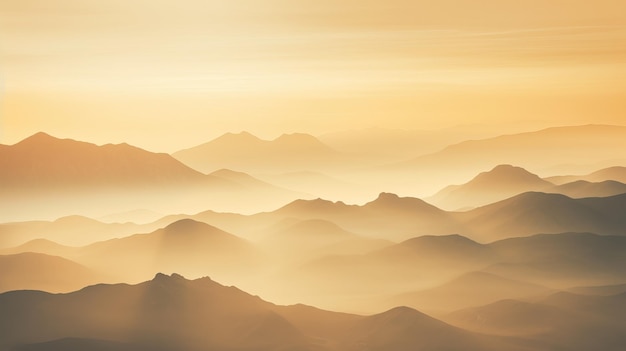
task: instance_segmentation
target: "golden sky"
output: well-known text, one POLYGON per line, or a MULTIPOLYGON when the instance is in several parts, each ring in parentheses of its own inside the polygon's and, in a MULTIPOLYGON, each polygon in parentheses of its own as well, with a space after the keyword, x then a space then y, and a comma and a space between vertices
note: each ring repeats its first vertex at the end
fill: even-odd
POLYGON ((96 142, 127 142, 156 151, 173 151, 209 140, 225 132, 247 130, 267 139, 288 131, 319 133, 372 126, 409 129, 433 129, 465 124, 515 125, 522 129, 555 125, 595 123, 626 124, 626 1, 532 0, 428 0, 424 1, 240 0, 231 1, 181 0, 174 1, 154 0, 8 0, 0 2, 0 66, 1 88, 0 143, 11 144, 41 129, 54 135, 96 142))

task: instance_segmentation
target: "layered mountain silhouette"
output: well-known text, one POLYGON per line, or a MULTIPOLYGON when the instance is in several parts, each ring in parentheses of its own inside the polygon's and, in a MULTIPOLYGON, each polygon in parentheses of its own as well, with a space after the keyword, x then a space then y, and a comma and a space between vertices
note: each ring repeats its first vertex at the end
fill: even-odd
POLYGON ((179 350, 370 350, 384 349, 403 350, 462 349, 469 350, 529 350, 517 340, 491 337, 464 331, 405 307, 396 308, 380 314, 365 317, 324 311, 305 306, 277 306, 250 295, 236 288, 223 286, 206 277, 190 281, 177 274, 170 275, 157 274, 153 280, 136 285, 96 285, 68 294, 52 294, 35 291, 18 291, 0 294, 0 307, 4 312, 0 317, 0 349, 7 350, 18 347, 25 350, 59 350, 73 347, 103 350, 136 349, 179 350))
POLYGON ((457 184, 486 169, 490 169, 501 164, 514 164, 533 171, 549 169, 552 173, 561 174, 571 171, 569 165, 581 165, 576 167, 591 171, 598 169, 598 163, 615 164, 616 160, 623 160, 624 156, 622 151, 626 144, 626 127, 607 125, 584 125, 576 126, 554 127, 532 132, 506 135, 485 139, 469 140, 448 146, 440 151, 395 164, 385 168, 395 174, 424 174, 429 178, 438 178, 447 182, 457 184))
POLYGON ((375 199, 362 205, 351 205, 340 201, 334 202, 322 199, 308 200, 296 200, 274 211, 247 215, 206 211, 188 217, 215 225, 248 238, 260 238, 266 229, 288 218, 303 220, 321 219, 334 223, 347 231, 367 237, 398 242, 422 235, 440 235, 459 234, 481 242, 495 241, 500 239, 519 236, 528 236, 541 233, 588 232, 611 235, 624 235, 626 194, 605 197, 573 199, 561 194, 551 194, 539 192, 528 192, 488 205, 463 212, 454 212, 442 210, 418 198, 404 197, 389 193, 382 193, 375 199))
POLYGON ((2 186, 15 191, 36 190, 41 191, 62 188, 87 188, 98 187, 113 188, 117 187, 130 188, 152 186, 186 185, 211 181, 220 186, 228 186, 228 183, 212 177, 208 177, 186 166, 169 155, 152 153, 126 144, 109 144, 101 146, 69 139, 58 139, 40 131, 16 144, 0 148, 0 166, 4 171, 0 176, 2 186))
POLYGON ((437 312, 482 304, 508 298, 527 297, 551 291, 579 286, 600 286, 620 283, 626 280, 626 274, 622 268, 626 261, 626 237, 604 236, 588 233, 561 233, 506 239, 487 244, 481 244, 458 235, 419 237, 363 255, 332 255, 309 262, 293 272, 286 280, 293 285, 292 289, 301 289, 308 293, 317 292, 318 297, 327 294, 335 299, 344 298, 350 303, 350 298, 369 296, 380 303, 369 302, 380 308, 394 303, 409 305, 426 311, 437 312), (381 300, 374 299, 382 296, 389 298, 381 300))
POLYGON ((0 224, 0 248, 4 248, 19 245, 35 239, 44 238, 61 244, 79 246, 116 237, 120 237, 136 233, 145 227, 131 223, 104 223, 87 217, 74 215, 60 218, 53 221, 36 221, 16 222, 0 224))
POLYGON ((0 169, 4 170, 0 176, 0 189, 5 195, 0 203, 3 221, 14 221, 26 218, 52 218, 75 214, 99 217, 111 213, 127 212, 139 209, 149 210, 160 213, 168 213, 180 211, 197 211, 210 207, 221 210, 257 212, 277 207, 297 198, 306 198, 306 195, 270 185, 243 174, 225 170, 209 175, 201 173, 185 165, 168 154, 151 152, 126 144, 109 144, 101 146, 69 139, 59 139, 44 133, 38 133, 13 145, 4 145, 0 150, 0 169), (248 201, 243 202, 235 199, 246 196, 248 201), (169 202, 159 201, 165 197, 170 198, 169 202))
POLYGON ((272 172, 277 173, 291 171, 317 170, 339 165, 338 161, 342 158, 340 154, 311 135, 302 133, 284 134, 273 140, 263 140, 247 132, 243 132, 238 134, 228 133, 204 144, 176 152, 172 156, 193 168, 205 172, 212 172, 223 168, 240 170, 248 172, 272 172))
POLYGON ((481 173, 465 184, 448 186, 426 200, 438 206, 448 209, 465 209, 482 206, 499 201, 527 192, 541 192, 562 194, 572 198, 597 197, 604 197, 626 193, 626 184, 611 180, 599 182, 591 182, 579 180, 556 185, 522 168, 509 165, 499 165, 489 171, 481 173))
POLYGON ((617 181, 622 183, 626 183, 626 167, 620 166, 615 166, 598 170, 589 174, 580 176, 554 176, 545 179, 556 184, 563 184, 577 181, 581 180, 591 182, 617 181))
POLYGON ((13 145, 0 145, 0 351, 33 350, 282 351, 525 350, 622 350, 626 344, 626 294, 626 167, 617 166, 625 161, 626 126, 586 125, 491 137, 484 127, 462 136, 458 130, 427 132, 372 129, 323 135, 320 139, 304 133, 285 134, 273 140, 263 140, 249 133, 227 134, 207 143, 171 155, 151 152, 126 144, 97 145, 38 133, 13 145), (286 305, 274 305, 239 288, 286 305))
POLYGON ((355 205, 348 205, 342 202, 333 202, 321 199, 311 200, 297 200, 269 214, 258 215, 258 219, 270 217, 292 217, 302 219, 326 219, 350 231, 368 236, 395 241, 402 240, 421 234, 447 234, 461 231, 459 225, 448 213, 417 198, 403 197, 389 193, 381 193, 376 199, 361 206, 355 205))

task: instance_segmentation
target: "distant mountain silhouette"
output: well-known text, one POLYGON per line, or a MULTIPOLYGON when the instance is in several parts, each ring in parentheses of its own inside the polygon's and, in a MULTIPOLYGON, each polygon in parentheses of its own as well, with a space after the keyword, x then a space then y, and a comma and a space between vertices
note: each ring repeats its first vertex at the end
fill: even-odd
POLYGON ((272 209, 298 198, 307 198, 307 195, 270 186, 243 174, 221 171, 218 176, 203 174, 185 165, 168 154, 151 152, 126 144, 109 144, 100 146, 68 139, 59 139, 43 133, 38 133, 16 144, 0 148, 0 169, 7 170, 0 175, 0 189, 5 196, 0 202, 0 221, 12 221, 32 219, 61 217, 70 214, 78 214, 94 217, 100 217, 108 213, 128 212, 140 208, 159 213, 195 212, 208 208, 225 211, 255 212, 272 209), (245 197, 247 201, 238 201, 239 197, 245 197), (166 196, 170 201, 161 201, 166 196))
POLYGON ((100 241, 132 234, 136 233, 142 229, 151 225, 142 226, 131 223, 105 223, 89 218, 82 216, 69 216, 50 221, 34 221, 16 222, 0 224, 0 248, 4 248, 19 245, 32 240, 40 238, 44 238, 61 244, 79 246, 88 244, 96 241, 100 241))
POLYGON ((522 168, 509 165, 499 165, 489 171, 481 173, 465 184, 448 186, 427 200, 435 204, 452 210, 464 207, 477 207, 505 199, 529 191, 543 191, 553 187, 553 184, 542 179, 538 176, 529 172, 522 168))
POLYGON ((39 253, 26 252, 9 255, 0 255, 0 292, 12 290, 44 290, 52 292, 69 292, 100 281, 104 280, 104 276, 79 264, 60 257, 47 255, 39 253))
POLYGON ((457 183, 467 177, 500 164, 514 164, 530 170, 550 169, 557 174, 567 170, 555 166, 564 164, 595 165, 599 162, 625 159, 622 151, 626 146, 626 127, 607 125, 583 125, 581 126, 566 126, 549 128, 537 131, 506 135, 491 138, 465 141, 449 146, 438 152, 418 157, 386 167, 387 170, 396 172, 418 174, 422 172, 443 177, 449 182, 457 183))
POLYGON ((626 193, 626 184, 615 181, 606 181, 595 183, 580 180, 559 185, 555 185, 521 168, 508 165, 500 165, 487 172, 481 173, 465 184, 448 186, 426 200, 449 210, 466 209, 483 206, 527 192, 541 192, 562 194, 573 198, 596 197, 606 197, 626 193))
POLYGON ((397 241, 404 240, 420 234, 449 234, 461 231, 461 227, 448 213, 433 206, 418 198, 404 197, 389 193, 381 193, 376 199, 361 206, 353 205, 347 205, 342 202, 333 202, 321 199, 313 200, 297 200, 269 214, 258 215, 257 218, 270 217, 292 217, 302 219, 326 219, 352 232, 373 237, 397 241))
POLYGON ((622 194, 608 197, 573 199, 560 194, 550 194, 538 192, 528 192, 485 206, 464 212, 447 212, 416 198, 398 196, 394 194, 382 193, 374 200, 362 205, 353 205, 321 199, 309 200, 296 200, 274 211, 248 215, 226 214, 209 211, 191 217, 198 220, 205 221, 250 238, 259 237, 260 228, 267 228, 287 218, 303 220, 320 219, 334 223, 350 232, 364 236, 398 242, 422 235, 440 235, 459 234, 481 242, 487 242, 517 236, 528 236, 540 233, 585 232, 613 235, 626 235, 623 229, 626 224, 626 195, 622 194))
POLYGON ((626 184, 620 182, 609 180, 598 182, 590 182, 582 180, 578 180, 553 187, 548 191, 550 192, 563 194, 569 197, 574 198, 597 197, 606 197, 626 193, 626 184))
POLYGON ((626 183, 626 167, 620 166, 616 166, 599 170, 586 175, 578 176, 557 176, 546 178, 546 180, 550 181, 556 184, 563 184, 576 181, 581 180, 592 182, 602 182, 611 180, 613 181, 617 181, 622 183, 626 183))
POLYGON ((72 256, 78 248, 73 246, 68 246, 59 244, 53 241, 46 239, 35 239, 18 246, 4 249, 0 249, 0 254, 17 254, 27 252, 40 253, 49 255, 53 256, 68 257, 72 256))
POLYGON ((0 185, 15 190, 33 188, 43 190, 50 187, 86 188, 99 187, 131 187, 162 186, 185 183, 197 183, 211 180, 225 185, 223 181, 212 179, 186 166, 169 155, 152 153, 127 144, 110 144, 99 146, 89 143, 66 139, 59 139, 42 132, 40 132, 17 143, 0 149, 0 168, 7 170, 0 175, 0 185))
POLYGON ((19 345, 23 350, 60 350, 69 347, 103 350, 130 350, 143 349, 166 350, 292 350, 347 351, 368 350, 448 350, 461 348, 465 350, 521 350, 520 342, 514 339, 496 338, 471 333, 451 326, 409 308, 401 307, 373 316, 364 317, 323 311, 305 306, 277 306, 250 295, 234 287, 225 287, 207 278, 190 281, 177 274, 170 275, 157 274, 153 280, 136 285, 95 285, 73 293, 56 295, 34 291, 16 291, 0 295, 0 349, 13 349, 19 345))
POLYGON ((302 133, 284 134, 271 141, 260 139, 246 132, 236 134, 228 133, 206 143, 187 149, 178 151, 173 154, 175 158, 194 168, 203 172, 211 172, 224 168, 242 170, 248 172, 278 172, 312 170, 335 165, 340 158, 340 154, 311 135, 302 133))

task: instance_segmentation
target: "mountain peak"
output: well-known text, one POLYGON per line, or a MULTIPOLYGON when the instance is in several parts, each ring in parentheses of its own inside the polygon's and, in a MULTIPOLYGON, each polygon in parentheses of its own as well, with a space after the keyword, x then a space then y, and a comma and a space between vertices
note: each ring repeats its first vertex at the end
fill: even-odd
POLYGON ((349 206, 341 201, 333 202, 334 201, 327 200, 320 198, 315 199, 298 199, 293 201, 278 209, 277 211, 294 211, 298 212, 305 211, 322 212, 336 210, 349 206))
POLYGON ((175 232, 173 233, 182 232, 191 232, 200 230, 215 229, 216 228, 206 223, 197 221, 189 218, 185 218, 171 223, 164 228, 166 232, 175 232))
POLYGON ((485 179, 489 179, 499 181, 507 180, 508 181, 524 180, 543 181, 540 177, 532 173, 521 167, 515 166, 508 164, 501 164, 496 166, 489 171, 480 173, 474 180, 485 179))
POLYGON ((216 139, 215 140, 221 139, 242 140, 252 140, 256 141, 261 140, 261 139, 254 135, 246 131, 241 131, 243 132, 236 133, 228 132, 222 135, 216 139))
POLYGON ((155 275, 155 277, 151 280, 154 281, 160 282, 169 281, 188 281, 186 278, 181 275, 177 273, 173 273, 169 276, 166 274, 160 272, 155 275))
MULTIPOLYGON (((393 323, 399 323, 408 322, 412 323, 418 321, 425 321, 430 320, 435 321, 436 320, 419 311, 409 307, 405 306, 398 306, 374 316, 378 319, 393 323)), ((440 323, 442 322, 436 321, 440 323)))
POLYGON ((378 196, 376 200, 386 201, 387 200, 396 200, 400 198, 397 194, 384 192, 381 192, 378 196))
POLYGON ((57 142, 63 140, 50 135, 44 132, 38 132, 22 140, 15 144, 16 145, 24 146, 25 145, 45 145, 52 142, 57 142))

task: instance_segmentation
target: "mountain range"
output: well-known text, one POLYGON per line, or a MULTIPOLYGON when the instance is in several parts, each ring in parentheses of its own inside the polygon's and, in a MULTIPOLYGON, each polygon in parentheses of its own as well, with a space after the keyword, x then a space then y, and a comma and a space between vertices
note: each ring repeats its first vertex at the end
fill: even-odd
POLYGON ((208 206, 223 210, 246 210, 256 212, 277 207, 295 199, 310 197, 305 194, 274 186, 239 172, 220 170, 212 174, 203 174, 185 165, 168 154, 151 152, 126 144, 110 144, 99 146, 94 144, 67 139, 59 139, 44 133, 38 133, 12 145, 0 145, 0 189, 4 195, 0 203, 0 221, 18 221, 27 218, 51 218, 79 214, 97 217, 122 211, 149 210, 160 213, 170 213, 174 211, 198 211, 208 206), (233 199, 244 196, 249 199, 244 203, 233 199), (170 198, 169 202, 159 201, 165 197, 170 198))
POLYGON ((491 337, 462 330, 406 307, 399 307, 373 316, 360 316, 324 311, 303 305, 277 306, 233 287, 223 286, 206 277, 190 281, 177 274, 169 276, 159 273, 150 281, 135 285, 94 285, 69 294, 52 294, 35 291, 17 291, 0 294, 0 307, 4 312, 0 317, 0 349, 41 350, 82 349, 115 350, 151 349, 156 350, 380 350, 431 350, 435 349, 494 350, 531 350, 513 338, 491 337))
POLYGON ((400 162, 390 163, 376 169, 381 173, 380 178, 385 180, 394 177, 398 181, 394 184, 389 184, 388 191, 400 192, 411 195, 433 192, 429 184, 436 184, 438 188, 451 184, 458 184, 487 169, 491 169, 502 164, 512 164, 545 176, 590 172, 606 167, 626 164, 626 160, 622 151, 626 145, 626 127, 609 125, 584 125, 572 126, 554 127, 536 131, 504 135, 483 139, 463 141, 446 147, 439 151, 400 162))

